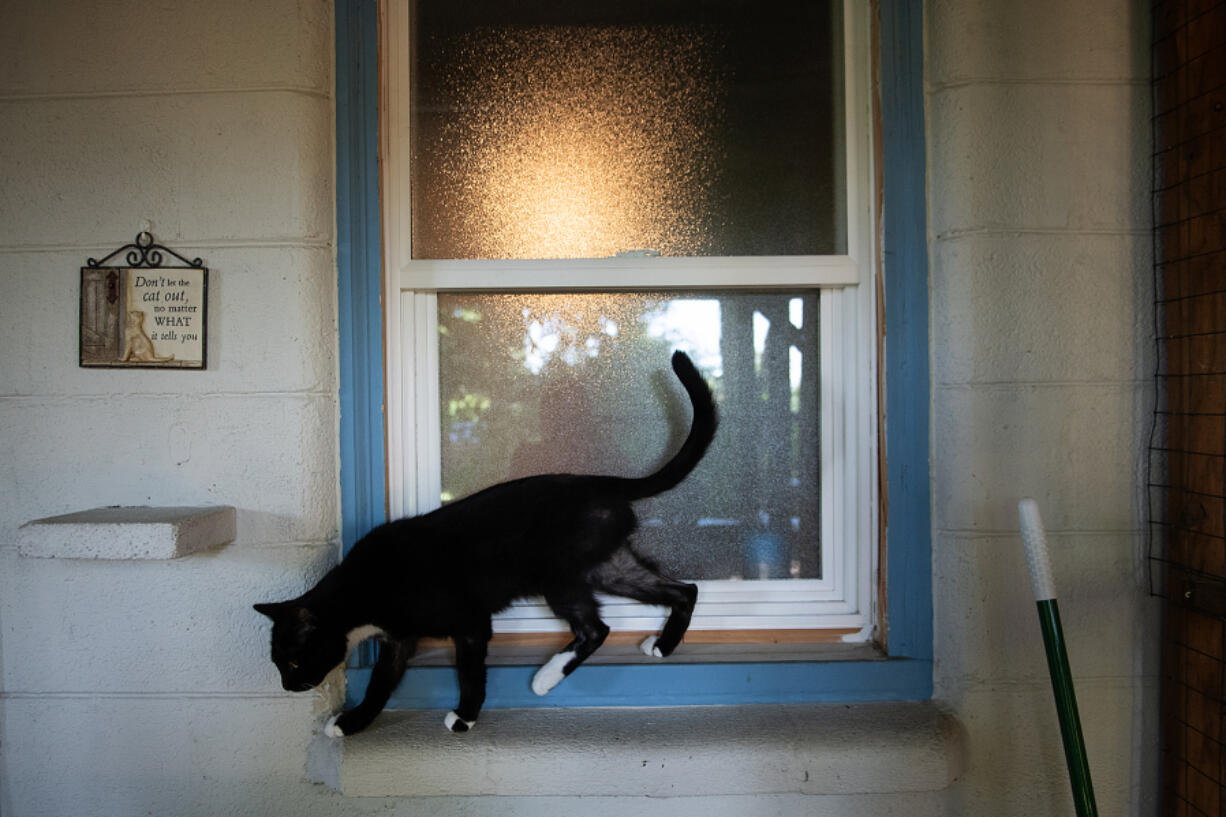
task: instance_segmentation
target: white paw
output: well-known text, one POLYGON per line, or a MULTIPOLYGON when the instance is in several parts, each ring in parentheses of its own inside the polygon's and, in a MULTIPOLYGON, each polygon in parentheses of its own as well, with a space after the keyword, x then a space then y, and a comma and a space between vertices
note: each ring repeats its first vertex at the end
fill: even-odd
POLYGON ((339 712, 338 714, 331 717, 325 726, 324 732, 328 737, 335 738, 341 738, 345 736, 343 732, 336 722, 340 716, 339 712))
POLYGON ((659 638, 655 635, 649 635, 640 645, 640 650, 646 655, 657 658, 663 658, 664 656, 660 649, 656 645, 659 638))
POLYGON ((569 651, 556 654, 544 665, 538 670, 533 679, 531 687, 534 693, 539 696, 543 696, 553 689, 565 676, 564 668, 575 656, 575 652, 569 651))
POLYGON ((468 721, 459 717, 456 712, 452 711, 445 716, 444 723, 447 729, 454 732, 465 732, 471 730, 475 725, 476 721, 468 721), (463 724, 463 728, 457 729, 456 723, 463 724))

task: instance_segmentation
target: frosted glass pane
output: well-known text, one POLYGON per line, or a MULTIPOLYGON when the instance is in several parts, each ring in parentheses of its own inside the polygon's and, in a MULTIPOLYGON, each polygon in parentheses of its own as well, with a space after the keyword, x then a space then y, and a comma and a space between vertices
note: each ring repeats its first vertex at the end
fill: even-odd
POLYGON ((831 254, 845 252, 845 225, 840 3, 766 0, 615 2, 455 2, 451 0, 417 0, 412 21, 411 124, 412 253, 415 258, 591 258, 644 249, 672 256, 831 254))
POLYGON ((542 473, 583 473, 637 476, 651 472, 674 452, 689 429, 689 402, 668 364, 672 349, 686 350, 711 383, 720 411, 720 430, 705 459, 690 477, 672 492, 639 503, 638 546, 675 576, 694 579, 820 578, 819 300, 815 292, 758 294, 741 292, 670 295, 633 293, 531 294, 439 294, 443 502, 455 500, 499 481, 542 473))

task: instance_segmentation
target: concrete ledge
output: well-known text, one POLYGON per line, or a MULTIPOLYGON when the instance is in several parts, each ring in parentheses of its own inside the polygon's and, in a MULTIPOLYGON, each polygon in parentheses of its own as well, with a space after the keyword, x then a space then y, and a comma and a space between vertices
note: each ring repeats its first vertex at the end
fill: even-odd
POLYGON ((937 791, 955 781, 963 767, 963 732, 958 722, 931 703, 877 703, 852 705, 817 704, 710 707, 507 709, 486 711, 472 733, 457 735, 444 730, 442 711, 384 712, 366 732, 344 739, 340 786, 346 796, 634 795, 657 797, 759 794, 845 794, 937 791))
POLYGON ((51 558, 134 560, 160 560, 177 558, 233 541, 236 535, 236 510, 228 506, 202 507, 123 507, 115 506, 95 509, 28 522, 19 529, 17 547, 21 556, 51 558))

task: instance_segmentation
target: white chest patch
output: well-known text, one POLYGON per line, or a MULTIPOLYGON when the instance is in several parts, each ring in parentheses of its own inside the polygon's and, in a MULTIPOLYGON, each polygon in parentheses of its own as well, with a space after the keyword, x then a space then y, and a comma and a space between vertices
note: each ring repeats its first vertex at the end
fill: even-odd
POLYGON ((352 629, 347 635, 347 648, 351 649, 366 639, 373 637, 379 637, 385 635, 384 631, 373 625, 368 624, 352 629))

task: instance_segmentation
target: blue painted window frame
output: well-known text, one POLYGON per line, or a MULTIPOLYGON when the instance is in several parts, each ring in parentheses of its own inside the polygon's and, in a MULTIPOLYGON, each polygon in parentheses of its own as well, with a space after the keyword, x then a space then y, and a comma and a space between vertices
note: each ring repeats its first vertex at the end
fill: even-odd
MULTIPOLYGON (((878 12, 884 322, 884 438, 888 508, 885 561, 888 659, 868 661, 622 665, 589 665, 543 699, 529 691, 534 667, 491 666, 486 707, 723 704, 930 699, 933 661, 929 427, 928 288, 922 64, 922 0, 879 0, 878 12)), ((336 7, 336 162, 340 432, 341 539, 344 553, 365 531, 386 520, 382 291, 378 151, 378 0, 338 0, 336 7)), ((388 705, 395 708, 445 708, 453 705, 458 693, 453 670, 444 666, 412 668, 388 705)), ((349 698, 361 698, 370 670, 357 668, 348 671, 349 698)))

